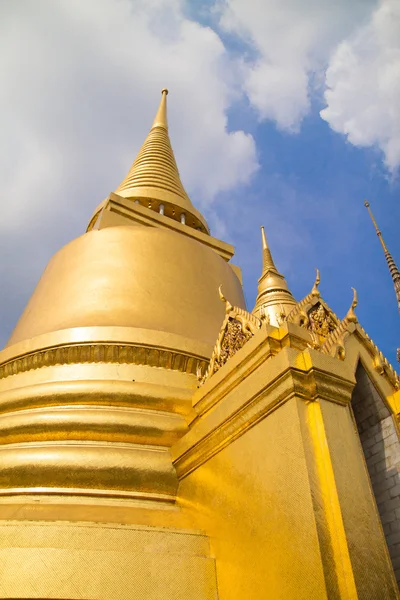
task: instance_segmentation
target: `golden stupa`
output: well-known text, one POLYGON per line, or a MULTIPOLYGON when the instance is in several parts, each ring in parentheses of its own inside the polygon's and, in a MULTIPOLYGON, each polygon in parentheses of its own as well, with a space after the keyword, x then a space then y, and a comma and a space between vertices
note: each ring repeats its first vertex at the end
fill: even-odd
POLYGON ((262 229, 263 267, 255 309, 247 312, 242 289, 240 269, 230 262, 235 249, 210 235, 205 218, 194 208, 182 184, 169 139, 166 109, 167 90, 163 90, 160 107, 148 136, 124 181, 95 211, 85 234, 66 245, 52 258, 0 358, 0 598, 70 600, 224 600, 397 599, 400 576, 400 450, 398 423, 400 396, 398 376, 358 322, 355 312, 356 293, 346 318, 339 320, 319 295, 319 273, 310 294, 298 303, 275 265, 262 229))

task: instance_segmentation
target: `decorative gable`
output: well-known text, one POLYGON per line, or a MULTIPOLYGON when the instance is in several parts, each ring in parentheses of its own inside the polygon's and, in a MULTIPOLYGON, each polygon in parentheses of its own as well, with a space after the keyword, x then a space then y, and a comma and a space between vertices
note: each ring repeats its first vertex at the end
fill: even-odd
POLYGON ((221 300, 226 304, 226 314, 208 367, 203 376, 199 368, 197 375, 200 385, 204 384, 210 377, 214 374, 233 356, 252 338, 257 331, 261 329, 263 322, 252 314, 240 308, 232 306, 225 298, 220 287, 219 292, 221 300))

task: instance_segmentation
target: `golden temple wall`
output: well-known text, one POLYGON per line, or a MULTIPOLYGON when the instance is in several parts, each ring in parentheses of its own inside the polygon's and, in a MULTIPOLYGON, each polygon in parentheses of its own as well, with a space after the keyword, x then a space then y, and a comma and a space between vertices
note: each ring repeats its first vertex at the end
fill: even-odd
MULTIPOLYGON (((234 247, 208 235, 208 226, 202 215, 194 208, 181 183, 169 139, 165 90, 152 128, 125 181, 95 211, 86 233, 60 250, 50 262, 8 344, 0 354, 0 598, 78 600, 356 600, 398 600, 397 587, 351 408, 355 366, 360 356, 383 383, 381 395, 397 394, 392 403, 400 408, 398 376, 356 322, 356 293, 349 313, 341 323, 319 296, 319 272, 312 292, 298 305, 274 263, 263 233, 263 268, 255 314, 246 313, 240 270, 230 263, 234 247)), ((400 532, 395 521, 400 510, 397 479, 386 471, 400 462, 394 422, 372 386, 358 384, 352 398, 370 473, 395 566, 399 557, 400 532), (377 411, 379 418, 373 424, 365 411, 377 411)))
POLYGON ((293 399, 198 468, 182 481, 179 493, 183 506, 194 513, 200 527, 210 535, 212 554, 217 557, 217 579, 220 600, 238 600, 263 598, 308 600, 312 598, 327 598, 312 500, 309 485, 298 412, 298 401, 293 399))
POLYGON ((398 591, 350 404, 354 382, 352 369, 339 360, 309 349, 300 352, 288 346, 272 357, 270 343, 274 334, 260 331, 199 389, 194 398, 194 407, 198 416, 192 421, 188 433, 171 449, 179 479, 178 502, 210 537, 212 553, 215 557, 220 600, 310 598, 347 600, 398 599, 398 591))

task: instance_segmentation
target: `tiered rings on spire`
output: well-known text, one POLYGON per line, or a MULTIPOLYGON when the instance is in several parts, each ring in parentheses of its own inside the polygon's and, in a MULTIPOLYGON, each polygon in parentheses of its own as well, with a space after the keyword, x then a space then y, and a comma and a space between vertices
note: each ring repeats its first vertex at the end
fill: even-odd
POLYGON ((269 248, 267 242, 264 227, 261 227, 263 255, 263 270, 261 278, 259 279, 258 294, 255 306, 253 310, 253 314, 273 325, 278 326, 282 323, 286 315, 292 310, 296 303, 289 289, 286 281, 283 275, 279 273, 275 265, 269 248))
POLYGON ((149 208, 182 223, 208 233, 208 227, 204 218, 193 206, 182 184, 168 133, 167 112, 166 98, 168 93, 168 89, 163 89, 161 101, 151 129, 128 174, 116 190, 116 194, 128 199, 132 199, 149 208))

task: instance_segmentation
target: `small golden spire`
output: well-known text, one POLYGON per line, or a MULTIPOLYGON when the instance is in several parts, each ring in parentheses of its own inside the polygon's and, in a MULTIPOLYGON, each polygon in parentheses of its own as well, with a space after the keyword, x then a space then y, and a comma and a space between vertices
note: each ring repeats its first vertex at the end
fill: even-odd
POLYGON ((152 126, 152 128, 157 127, 163 127, 168 131, 167 112, 167 103, 166 98, 168 94, 168 90, 165 88, 161 91, 162 96, 158 110, 152 126))
POLYGON ((384 241, 382 235, 381 231, 379 229, 370 207, 369 201, 365 201, 364 204, 368 211, 376 231, 377 235, 379 238, 383 248, 384 252, 387 254, 388 250, 384 241))
POLYGON ((141 205, 151 209, 205 233, 209 233, 208 226, 204 218, 193 206, 182 184, 168 133, 167 112, 167 98, 168 90, 164 88, 159 106, 151 129, 134 162, 128 174, 116 190, 115 193, 127 199, 137 200, 141 205))
POLYGON ((277 270, 273 260, 272 257, 267 241, 264 226, 261 226, 262 243, 263 253, 263 272, 268 270, 269 269, 277 270))
POLYGON ((262 246, 263 256, 263 268, 261 278, 259 279, 258 294, 253 312, 254 315, 262 319, 267 319, 270 324, 276 326, 280 326, 284 320, 285 316, 292 310, 296 303, 289 289, 284 276, 279 273, 273 260, 266 238, 264 227, 261 227, 262 246))

